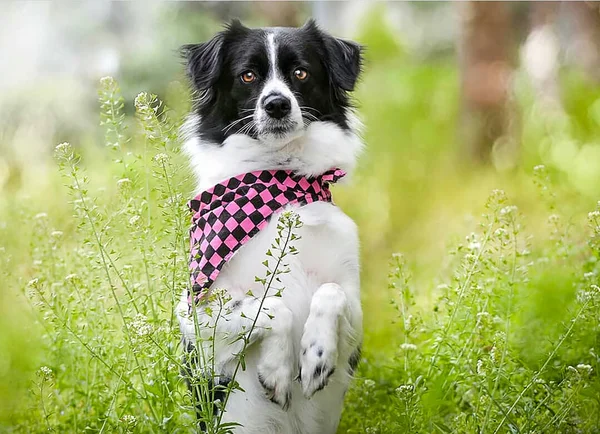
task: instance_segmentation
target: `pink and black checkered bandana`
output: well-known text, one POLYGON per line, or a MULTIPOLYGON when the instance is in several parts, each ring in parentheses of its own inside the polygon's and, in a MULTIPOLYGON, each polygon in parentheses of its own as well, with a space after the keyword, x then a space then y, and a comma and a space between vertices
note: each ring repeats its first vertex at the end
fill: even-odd
POLYGON ((190 201, 189 206, 193 213, 190 240, 191 249, 189 266, 191 275, 191 293, 187 296, 189 301, 201 301, 225 264, 239 248, 266 226, 271 216, 288 205, 303 205, 317 201, 331 202, 330 183, 334 183, 346 174, 341 169, 333 169, 321 175, 313 178, 295 175, 291 171, 277 170, 250 172, 233 177, 206 190, 190 201))

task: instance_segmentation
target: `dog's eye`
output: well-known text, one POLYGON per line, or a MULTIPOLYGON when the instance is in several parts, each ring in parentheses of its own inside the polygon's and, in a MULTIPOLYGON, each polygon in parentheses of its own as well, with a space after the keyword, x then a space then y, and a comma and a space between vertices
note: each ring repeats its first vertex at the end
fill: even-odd
POLYGON ((294 75, 298 80, 303 81, 308 77, 308 73, 305 69, 299 68, 294 71, 294 75))
POLYGON ((240 77, 243 82, 246 83, 251 83, 256 80, 256 76, 254 72, 249 70, 250 71, 245 71, 240 77))

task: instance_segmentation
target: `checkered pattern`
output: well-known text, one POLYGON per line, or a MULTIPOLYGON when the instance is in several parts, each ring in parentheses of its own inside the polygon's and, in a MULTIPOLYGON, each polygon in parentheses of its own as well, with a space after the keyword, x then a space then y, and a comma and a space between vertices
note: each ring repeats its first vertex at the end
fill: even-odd
POLYGON ((346 174, 341 169, 334 169, 314 178, 294 175, 291 171, 276 170, 251 172, 233 177, 208 189, 189 202, 189 206, 193 214, 190 232, 190 244, 191 248, 189 265, 191 276, 191 292, 188 296, 188 301, 192 303, 192 297, 197 302, 203 299, 224 265, 235 253, 239 248, 266 226, 272 214, 288 205, 298 204, 303 205, 317 201, 331 202, 331 193, 328 187, 346 174))

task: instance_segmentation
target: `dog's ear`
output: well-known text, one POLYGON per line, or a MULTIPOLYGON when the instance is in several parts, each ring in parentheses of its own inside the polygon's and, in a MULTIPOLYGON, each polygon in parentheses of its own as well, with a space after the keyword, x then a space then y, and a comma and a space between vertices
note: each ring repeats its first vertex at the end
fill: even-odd
POLYGON ((352 91, 360 74, 362 65, 362 46, 355 42, 334 37, 321 30, 318 26, 315 21, 311 19, 304 24, 303 29, 308 32, 319 36, 324 46, 324 63, 328 70, 334 85, 346 91, 352 91))
POLYGON ((216 82, 222 71, 223 61, 223 47, 227 38, 243 32, 248 29, 243 26, 239 20, 232 20, 226 27, 224 31, 218 33, 210 40, 206 42, 198 44, 191 44, 182 46, 180 50, 181 55, 185 61, 187 74, 198 90, 206 90, 213 86, 216 82))
POLYGON ((198 44, 189 44, 181 47, 180 52, 186 63, 186 73, 196 88, 201 91, 208 89, 214 85, 220 75, 223 61, 222 56, 222 49, 224 37, 223 33, 219 33, 209 41, 198 44))

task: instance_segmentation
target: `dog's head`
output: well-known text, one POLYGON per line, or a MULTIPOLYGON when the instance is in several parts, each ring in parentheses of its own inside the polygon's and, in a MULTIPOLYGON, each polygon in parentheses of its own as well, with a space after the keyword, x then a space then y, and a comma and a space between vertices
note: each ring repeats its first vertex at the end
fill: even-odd
POLYGON ((219 145, 232 135, 246 135, 270 147, 281 147, 301 136, 311 123, 322 121, 332 122, 344 131, 349 128, 348 110, 350 103, 347 92, 353 90, 361 69, 361 47, 356 43, 332 37, 318 28, 312 20, 300 28, 280 28, 250 29, 245 27, 238 21, 233 21, 229 26, 208 42, 183 46, 182 51, 187 63, 187 73, 198 96, 195 100, 194 112, 202 119, 194 133, 199 135, 203 142, 219 145))

